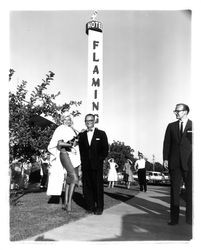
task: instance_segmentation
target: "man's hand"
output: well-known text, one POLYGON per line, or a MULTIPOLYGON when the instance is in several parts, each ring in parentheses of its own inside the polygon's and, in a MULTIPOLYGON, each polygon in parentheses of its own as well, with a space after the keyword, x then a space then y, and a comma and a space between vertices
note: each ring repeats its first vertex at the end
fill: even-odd
POLYGON ((167 170, 168 168, 168 160, 164 160, 163 165, 167 170))

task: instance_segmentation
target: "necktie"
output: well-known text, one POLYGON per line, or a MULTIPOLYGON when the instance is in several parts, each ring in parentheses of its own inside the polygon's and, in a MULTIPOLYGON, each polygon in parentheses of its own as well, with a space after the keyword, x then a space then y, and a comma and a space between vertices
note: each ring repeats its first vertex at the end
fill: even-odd
POLYGON ((91 131, 92 133, 93 129, 88 129, 87 132, 91 131))
POLYGON ((181 122, 180 127, 180 137, 182 137, 183 131, 183 122, 181 122))

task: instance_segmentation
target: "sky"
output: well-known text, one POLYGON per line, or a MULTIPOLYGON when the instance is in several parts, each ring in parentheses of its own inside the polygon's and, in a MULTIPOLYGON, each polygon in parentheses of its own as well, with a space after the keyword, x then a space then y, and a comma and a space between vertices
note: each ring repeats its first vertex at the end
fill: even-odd
MULTIPOLYGON (((120 10, 98 10, 97 20, 103 22, 103 125, 99 128, 106 131, 110 143, 114 140, 123 142, 135 150, 135 157, 139 149, 151 162, 154 154, 156 161, 162 162, 162 147, 165 130, 168 123, 175 120, 173 112, 176 104, 182 102, 191 105, 191 76, 190 67, 191 45, 191 12, 181 10, 147 10, 136 11, 120 10)), ((73 100, 82 101, 81 111, 82 115, 79 119, 75 119, 75 127, 84 128, 84 118, 87 99, 88 38, 85 32, 85 25, 89 20, 94 10, 76 10, 72 11, 10 11, 10 67, 16 70, 9 87, 12 91, 23 80, 27 81, 27 86, 30 91, 44 78, 49 69, 55 73, 55 78, 49 89, 51 93, 62 92, 56 101, 60 104, 73 100)))

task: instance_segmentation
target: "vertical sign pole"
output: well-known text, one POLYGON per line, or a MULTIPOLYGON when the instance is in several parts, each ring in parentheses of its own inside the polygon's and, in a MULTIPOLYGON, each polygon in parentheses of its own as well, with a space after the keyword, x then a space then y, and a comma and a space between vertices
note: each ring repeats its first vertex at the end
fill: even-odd
POLYGON ((96 117, 96 121, 99 125, 100 124, 102 120, 103 108, 103 32, 102 34, 103 27, 101 22, 95 20, 97 15, 97 12, 95 11, 91 18, 92 20, 87 23, 86 26, 86 32, 88 36, 88 83, 87 106, 87 112, 90 113, 94 114, 96 117))

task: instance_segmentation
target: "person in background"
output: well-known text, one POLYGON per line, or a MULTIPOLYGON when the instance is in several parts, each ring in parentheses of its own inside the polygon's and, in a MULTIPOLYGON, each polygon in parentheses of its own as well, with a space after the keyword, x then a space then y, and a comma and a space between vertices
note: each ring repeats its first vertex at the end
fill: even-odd
POLYGON ((35 184, 40 185, 41 179, 41 163, 38 156, 34 155, 32 155, 30 161, 31 165, 31 169, 29 179, 30 184, 34 184, 35 186, 35 184))
POLYGON ((93 213, 100 216, 103 212, 104 206, 104 195, 103 188, 104 190, 103 175, 103 163, 108 154, 108 149, 109 149, 107 136, 105 132, 94 127, 95 123, 95 116, 92 114, 87 114, 85 117, 85 122, 87 129, 83 132, 79 134, 79 144, 81 160, 82 178, 83 195, 86 202, 87 209, 87 213, 93 213))
POLYGON ((41 156, 41 165, 42 175, 40 187, 41 189, 45 189, 47 188, 48 176, 49 162, 48 158, 48 154, 47 152, 43 152, 41 156))
POLYGON ((109 188, 114 188, 114 185, 117 180, 118 177, 117 174, 116 168, 118 168, 118 164, 116 162, 115 164, 114 158, 112 158, 108 160, 109 164, 108 180, 109 184, 108 185, 109 188))
POLYGON ((29 178, 31 170, 31 164, 29 160, 28 160, 23 163, 24 176, 23 174, 24 180, 24 189, 28 189, 29 183, 29 178))
POLYGON ((187 104, 180 103, 176 105, 174 112, 176 116, 177 121, 168 124, 165 134, 163 145, 163 155, 164 167, 169 169, 171 185, 170 204, 170 220, 167 225, 175 225, 179 223, 180 203, 180 191, 182 183, 184 181, 186 192, 186 223, 192 224, 192 120, 188 119, 188 115, 190 110, 187 104))
POLYGON ((133 174, 131 170, 131 166, 132 162, 130 159, 127 159, 124 165, 123 170, 124 172, 125 170, 125 181, 127 189, 130 189, 131 182, 132 182, 134 181, 133 174))
POLYGON ((146 174, 146 170, 145 165, 146 162, 144 158, 142 153, 138 152, 138 156, 139 158, 135 163, 134 168, 136 169, 138 176, 138 180, 140 188, 140 191, 142 191, 146 192, 147 190, 146 174))
POLYGON ((47 195, 61 195, 64 184, 65 188, 65 193, 64 204, 63 209, 70 213, 72 210, 72 198, 75 186, 78 181, 78 177, 76 173, 75 168, 80 165, 80 159, 79 148, 77 144, 76 140, 71 140, 76 137, 77 132, 73 126, 73 121, 71 116, 66 116, 63 121, 63 125, 57 127, 48 146, 48 151, 51 153, 50 158, 50 164, 48 186, 47 191, 47 195), (66 175, 65 181, 63 180, 66 175))

